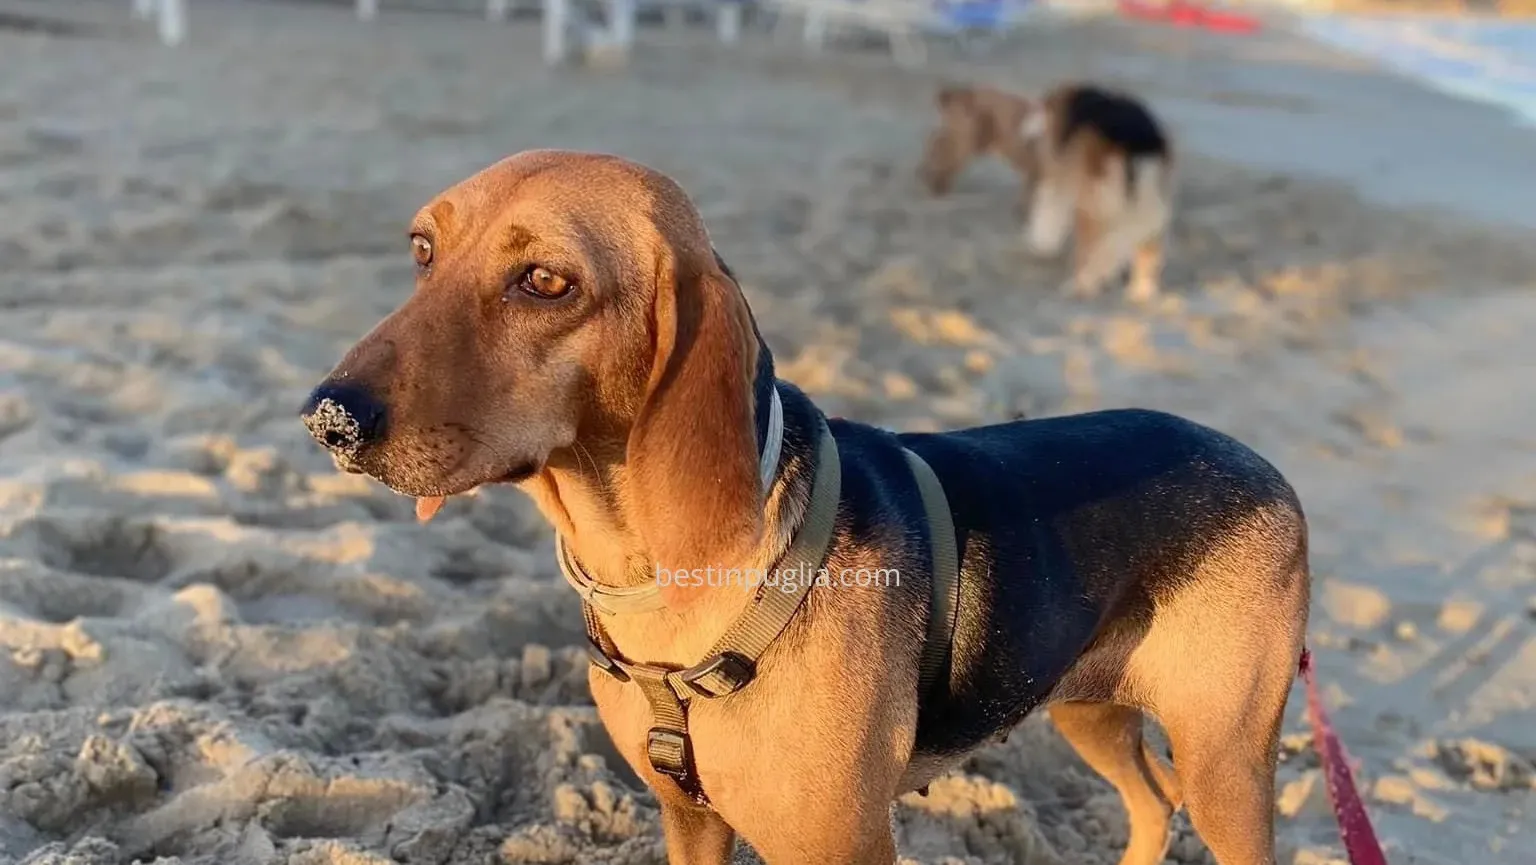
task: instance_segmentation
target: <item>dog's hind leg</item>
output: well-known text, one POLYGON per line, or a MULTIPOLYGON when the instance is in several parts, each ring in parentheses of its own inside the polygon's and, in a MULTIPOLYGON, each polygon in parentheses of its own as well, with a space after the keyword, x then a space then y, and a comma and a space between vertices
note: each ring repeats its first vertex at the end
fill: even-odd
POLYGON ((1274 865, 1275 778, 1279 735, 1305 629, 1308 585, 1304 563, 1293 577, 1261 566, 1265 553, 1255 553, 1248 563, 1218 554, 1213 556, 1213 570, 1161 605, 1146 638, 1135 651, 1128 676, 1142 687, 1149 709, 1168 733, 1173 761, 1193 826, 1220 865, 1274 865))
POLYGON ((1163 244, 1169 219, 1169 209, 1164 197, 1164 168, 1159 161, 1143 159, 1130 166, 1121 158, 1110 163, 1103 176, 1093 181, 1080 205, 1087 217, 1103 226, 1095 243, 1088 247, 1075 270, 1068 292, 1080 296, 1096 295, 1105 283, 1119 276, 1129 264, 1131 272, 1126 289, 1126 298, 1136 303, 1151 300, 1157 293, 1162 261, 1163 244), (1134 182, 1135 189, 1128 189, 1128 182, 1134 182))
POLYGON ((1126 290, 1126 296, 1129 301, 1140 303, 1150 301, 1159 294, 1161 273, 1164 256, 1164 234, 1160 231, 1145 240, 1138 246, 1131 267, 1131 273, 1126 290))
POLYGON ((1066 289, 1066 293, 1080 297, 1090 297, 1098 295, 1106 283, 1113 279, 1132 258, 1146 230, 1144 226, 1123 217, 1106 230, 1101 230, 1086 248, 1066 289))
POLYGON ((1173 750, 1174 767, 1183 786, 1191 822, 1219 865, 1275 865, 1274 841, 1275 777, 1278 738, 1289 680, 1270 682, 1249 700, 1235 706, 1213 707, 1186 702, 1163 721, 1173 750))
POLYGON ((1143 715, 1139 709, 1106 703, 1066 702, 1051 705, 1048 711, 1056 727, 1087 764, 1117 789, 1126 807, 1130 826, 1129 843, 1119 865, 1159 865, 1167 853, 1170 819, 1180 805, 1179 783, 1167 766, 1145 746, 1142 733, 1143 715))
POLYGON ((1127 300, 1140 303, 1150 301, 1159 293, 1167 243, 1171 232, 1174 207, 1173 197, 1176 191, 1174 170, 1171 158, 1143 159, 1136 171, 1138 187, 1134 196, 1139 210, 1144 214, 1147 234, 1141 241, 1135 253, 1127 286, 1127 300))

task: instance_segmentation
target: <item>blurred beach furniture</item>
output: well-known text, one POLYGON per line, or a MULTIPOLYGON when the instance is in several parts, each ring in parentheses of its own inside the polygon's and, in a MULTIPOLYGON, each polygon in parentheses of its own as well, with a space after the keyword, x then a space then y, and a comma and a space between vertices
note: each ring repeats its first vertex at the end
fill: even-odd
POLYGON ((622 62, 633 46, 641 12, 658 12, 669 22, 682 21, 692 12, 714 17, 717 36, 722 43, 733 44, 739 40, 745 8, 753 4, 753 0, 602 0, 604 24, 596 24, 589 13, 593 4, 582 4, 568 0, 543 0, 544 58, 550 64, 562 63, 573 55, 572 35, 579 39, 581 49, 591 62, 622 62))
MULTIPOLYGON (((711 20, 721 44, 737 43, 748 24, 768 27, 780 37, 797 29, 807 51, 822 51, 837 34, 883 35, 897 64, 919 66, 927 61, 929 44, 938 38, 965 49, 999 38, 1038 19, 1117 13, 1128 18, 1127 9, 1162 4, 1165 0, 876 0, 326 0, 327 5, 353 7, 359 20, 370 21, 394 8, 449 10, 481 14, 488 21, 537 16, 542 19, 544 59, 553 66, 581 56, 590 63, 622 63, 633 48, 641 19, 659 16, 674 23, 689 19, 711 20)), ((1352 15, 1339 12, 1368 0, 1228 0, 1220 5, 1252 8, 1280 14, 1295 29, 1318 41, 1361 56, 1455 96, 1488 102, 1509 109, 1522 123, 1536 126, 1536 22, 1514 18, 1465 18, 1416 12, 1426 0, 1405 0, 1401 15, 1352 15)), ((188 0, 130 0, 134 18, 153 23, 161 41, 172 46, 188 39, 188 0)), ((1493 0, 1493 4, 1507 15, 1536 0, 1493 0)))
MULTIPOLYGON (((503 21, 523 13, 536 13, 542 18, 544 59, 551 64, 563 63, 580 54, 592 62, 621 62, 634 46, 639 21, 644 13, 658 13, 670 23, 698 17, 712 18, 719 41, 727 45, 739 42, 747 15, 768 23, 780 35, 798 21, 806 49, 820 52, 835 32, 883 33, 897 62, 909 66, 922 65, 927 59, 927 38, 943 37, 964 47, 997 38, 1047 6, 1068 11, 1077 6, 1100 7, 1105 0, 438 0, 386 0, 381 11, 381 0, 340 0, 351 3, 359 20, 372 22, 392 6, 481 11, 487 21, 503 21)), ((187 36, 187 0, 131 0, 134 16, 155 22, 161 40, 170 46, 182 42, 187 36)))
POLYGON ((964 46, 996 38, 1024 22, 1046 5, 1038 0, 762 0, 762 4, 778 16, 777 32, 784 32, 788 23, 796 19, 803 21, 802 39, 809 50, 818 51, 824 48, 830 29, 843 28, 882 33, 887 37, 895 61, 906 66, 920 66, 927 60, 926 36, 948 37, 964 46))
POLYGON ((179 44, 186 38, 186 9, 185 0, 133 0, 133 13, 136 18, 145 19, 154 18, 160 40, 167 45, 179 44))
MULTIPOLYGON (((1018 25, 1043 5, 1039 0, 640 0, 608 0, 607 29, 585 30, 588 51, 616 58, 626 55, 634 44, 637 14, 648 7, 682 15, 692 11, 714 15, 718 39, 727 45, 739 41, 744 16, 749 9, 761 18, 772 21, 775 33, 782 34, 796 21, 802 22, 802 39, 808 50, 821 51, 834 28, 885 34, 896 62, 914 67, 926 61, 925 37, 939 35, 967 44, 997 36, 1018 25)), ((553 64, 567 58, 572 0, 546 0, 546 59, 553 64)))

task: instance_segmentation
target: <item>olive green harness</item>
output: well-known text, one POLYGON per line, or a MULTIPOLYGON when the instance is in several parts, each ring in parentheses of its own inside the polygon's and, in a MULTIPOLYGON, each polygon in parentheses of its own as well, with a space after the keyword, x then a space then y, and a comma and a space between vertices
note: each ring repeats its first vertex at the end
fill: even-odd
MULTIPOLYGON (((812 579, 795 579, 792 586, 760 586, 748 606, 695 666, 683 668, 624 660, 602 626, 601 616, 649 612, 662 607, 659 588, 653 583, 635 587, 607 587, 593 581, 557 537, 557 554, 563 575, 581 596, 591 663, 620 682, 637 684, 650 706, 653 723, 647 734, 646 754, 653 769, 671 778, 698 804, 709 804, 695 769, 688 731, 688 706, 693 699, 718 699, 745 688, 756 675, 758 662, 796 614, 813 585, 812 579)), ((954 526, 942 485, 927 463, 910 450, 904 452, 920 489, 930 534, 932 603, 920 668, 919 699, 945 674, 954 626, 959 577, 954 526)), ((831 548, 841 490, 841 468, 838 447, 823 419, 810 502, 800 529, 776 564, 774 573, 810 575, 822 569, 831 548)), ((770 414, 769 433, 760 464, 765 492, 777 474, 783 427, 781 399, 775 387, 770 414)))

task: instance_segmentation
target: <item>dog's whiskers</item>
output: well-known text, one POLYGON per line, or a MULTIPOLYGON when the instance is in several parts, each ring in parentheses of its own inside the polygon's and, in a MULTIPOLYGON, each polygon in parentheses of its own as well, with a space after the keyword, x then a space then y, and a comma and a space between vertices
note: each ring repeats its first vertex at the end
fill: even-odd
POLYGON ((584 444, 578 441, 573 443, 575 452, 577 457, 577 469, 578 473, 582 472, 582 455, 585 454, 587 461, 591 463, 593 475, 594 479, 600 479, 601 472, 597 461, 584 444))

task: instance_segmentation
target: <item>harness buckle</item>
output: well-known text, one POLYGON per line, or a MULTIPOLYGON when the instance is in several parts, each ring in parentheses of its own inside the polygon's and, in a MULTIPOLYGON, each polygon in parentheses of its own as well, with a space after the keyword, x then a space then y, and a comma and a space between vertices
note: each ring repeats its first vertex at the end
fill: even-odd
POLYGON ((597 642, 589 637, 587 651, 590 663, 618 681, 623 682, 630 682, 630 676, 610 657, 606 653, 597 642))
POLYGON ((681 783, 690 778, 691 774, 689 767, 688 742, 686 735, 678 731, 653 726, 648 732, 646 750, 649 761, 654 770, 681 783))
POLYGON ((735 652, 726 651, 678 674, 678 678, 697 694, 707 698, 724 696, 744 687, 755 677, 755 666, 750 660, 735 652))

